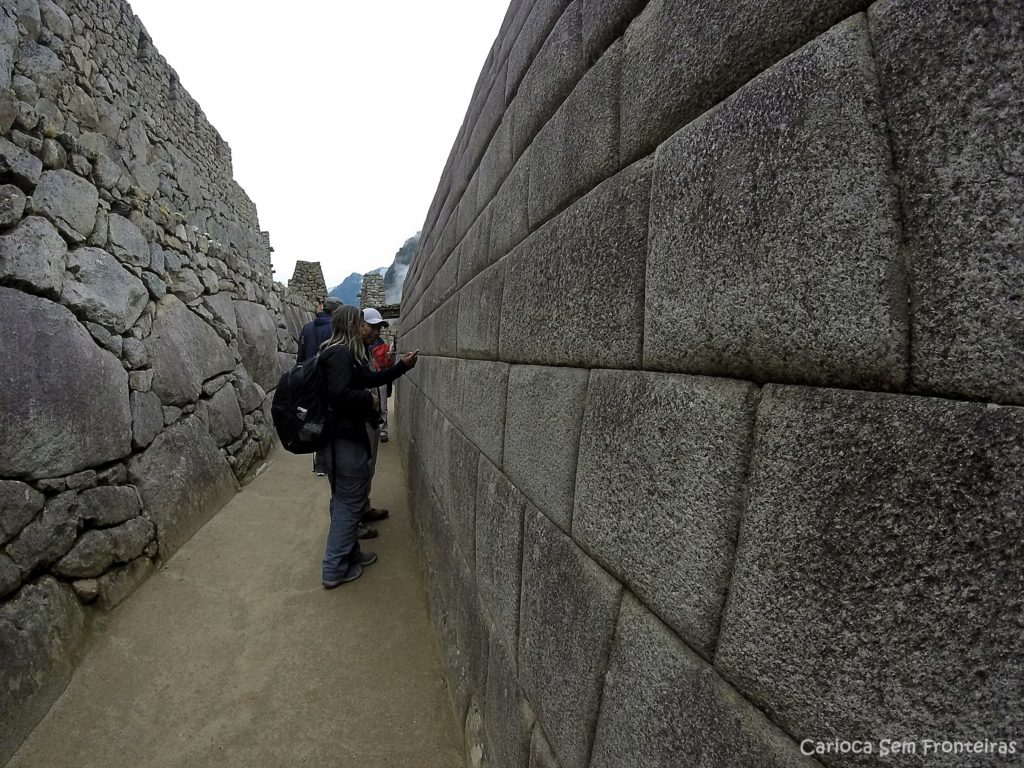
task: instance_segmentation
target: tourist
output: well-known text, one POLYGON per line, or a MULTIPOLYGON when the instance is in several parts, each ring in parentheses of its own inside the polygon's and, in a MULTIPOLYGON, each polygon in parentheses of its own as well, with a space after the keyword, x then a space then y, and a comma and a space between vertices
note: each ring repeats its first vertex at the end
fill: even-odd
MULTIPOLYGON (((302 363, 314 357, 322 344, 330 338, 332 313, 343 305, 341 299, 332 296, 317 300, 316 314, 313 320, 305 324, 300 334, 297 358, 297 363, 302 363)), ((314 454, 313 471, 317 476, 326 476, 327 468, 327 459, 323 456, 323 452, 319 451, 314 454)))
POLYGON ((364 339, 369 335, 363 316, 356 307, 342 306, 333 315, 331 336, 321 349, 320 363, 324 372, 329 413, 328 422, 333 438, 325 451, 328 457, 328 474, 331 483, 330 522, 322 573, 323 587, 331 589, 360 577, 364 567, 376 561, 376 554, 361 551, 356 535, 360 517, 367 503, 372 472, 370 431, 366 425, 376 426, 379 416, 371 389, 394 380, 416 365, 416 353, 405 354, 396 365, 379 372, 373 372, 364 339))

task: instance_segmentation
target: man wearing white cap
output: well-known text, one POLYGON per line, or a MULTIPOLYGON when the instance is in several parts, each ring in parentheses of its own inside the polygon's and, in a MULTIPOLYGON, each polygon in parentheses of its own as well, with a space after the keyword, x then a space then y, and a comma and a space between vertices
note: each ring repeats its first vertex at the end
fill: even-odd
MULTIPOLYGON (((367 523, 380 521, 388 517, 390 512, 386 509, 378 509, 371 506, 369 491, 372 486, 372 478, 375 471, 378 439, 387 443, 387 386, 376 388, 375 399, 379 401, 379 409, 381 417, 381 425, 375 428, 369 426, 371 451, 371 473, 370 484, 360 520, 360 538, 371 538, 377 535, 375 529, 368 527, 367 523)), ((365 308, 362 313, 366 324, 363 339, 369 353, 373 370, 382 371, 392 366, 389 346, 380 339, 381 329, 388 326, 376 308, 365 308)))

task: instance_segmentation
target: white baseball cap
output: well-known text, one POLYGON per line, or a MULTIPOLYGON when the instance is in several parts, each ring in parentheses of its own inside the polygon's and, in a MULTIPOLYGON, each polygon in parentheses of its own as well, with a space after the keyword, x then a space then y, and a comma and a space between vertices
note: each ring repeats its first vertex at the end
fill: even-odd
POLYGON ((375 308, 365 308, 363 312, 364 321, 371 325, 381 325, 384 327, 389 327, 389 325, 382 317, 379 311, 375 308))

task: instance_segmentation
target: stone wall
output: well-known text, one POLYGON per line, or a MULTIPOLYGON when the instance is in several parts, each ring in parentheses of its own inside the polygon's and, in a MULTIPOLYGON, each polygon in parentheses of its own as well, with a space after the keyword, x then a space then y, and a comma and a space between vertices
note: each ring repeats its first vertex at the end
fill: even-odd
POLYGON ((365 308, 372 307, 377 309, 385 305, 384 277, 378 272, 364 273, 362 285, 359 296, 359 308, 365 308))
POLYGON ((1008 0, 918 0, 699 3, 668 0, 514 0, 486 62, 429 212, 403 294, 401 347, 423 349, 422 363, 400 383, 398 416, 435 623, 472 765, 580 768, 586 766, 1009 765, 1015 758, 959 753, 880 756, 801 755, 803 739, 1016 740, 1024 752, 1024 567, 1024 238, 1020 224, 1024 127, 1022 6, 1008 0))
POLYGON ((303 297, 307 305, 315 309, 317 302, 327 296, 328 292, 320 262, 297 261, 295 265, 293 275, 288 284, 289 293, 294 295, 303 297))
POLYGON ((256 472, 273 444, 268 398, 294 346, 282 315, 281 288, 272 285, 268 238, 261 237, 255 206, 232 178, 230 150, 150 42, 140 23, 122 0, 6 0, 0 4, 0 326, 0 422, 4 424, 0 455, 0 765, 5 761, 66 684, 94 608, 110 608, 124 598, 158 561, 174 552, 256 472))

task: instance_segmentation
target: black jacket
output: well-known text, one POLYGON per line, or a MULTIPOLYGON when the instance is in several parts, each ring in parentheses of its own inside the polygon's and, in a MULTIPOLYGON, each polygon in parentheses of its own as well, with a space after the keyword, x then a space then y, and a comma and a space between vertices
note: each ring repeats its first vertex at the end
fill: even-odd
POLYGON ((297 363, 302 363, 314 356, 322 343, 331 337, 331 331, 332 315, 328 312, 322 311, 316 314, 314 319, 304 326, 300 335, 297 358, 297 363))
POLYGON ((349 349, 340 344, 323 351, 320 357, 318 367, 325 380, 328 408, 328 425, 335 436, 360 441, 369 446, 369 439, 366 428, 367 423, 375 424, 379 416, 369 389, 391 383, 410 369, 403 361, 382 371, 374 372, 368 366, 357 363, 349 349))

